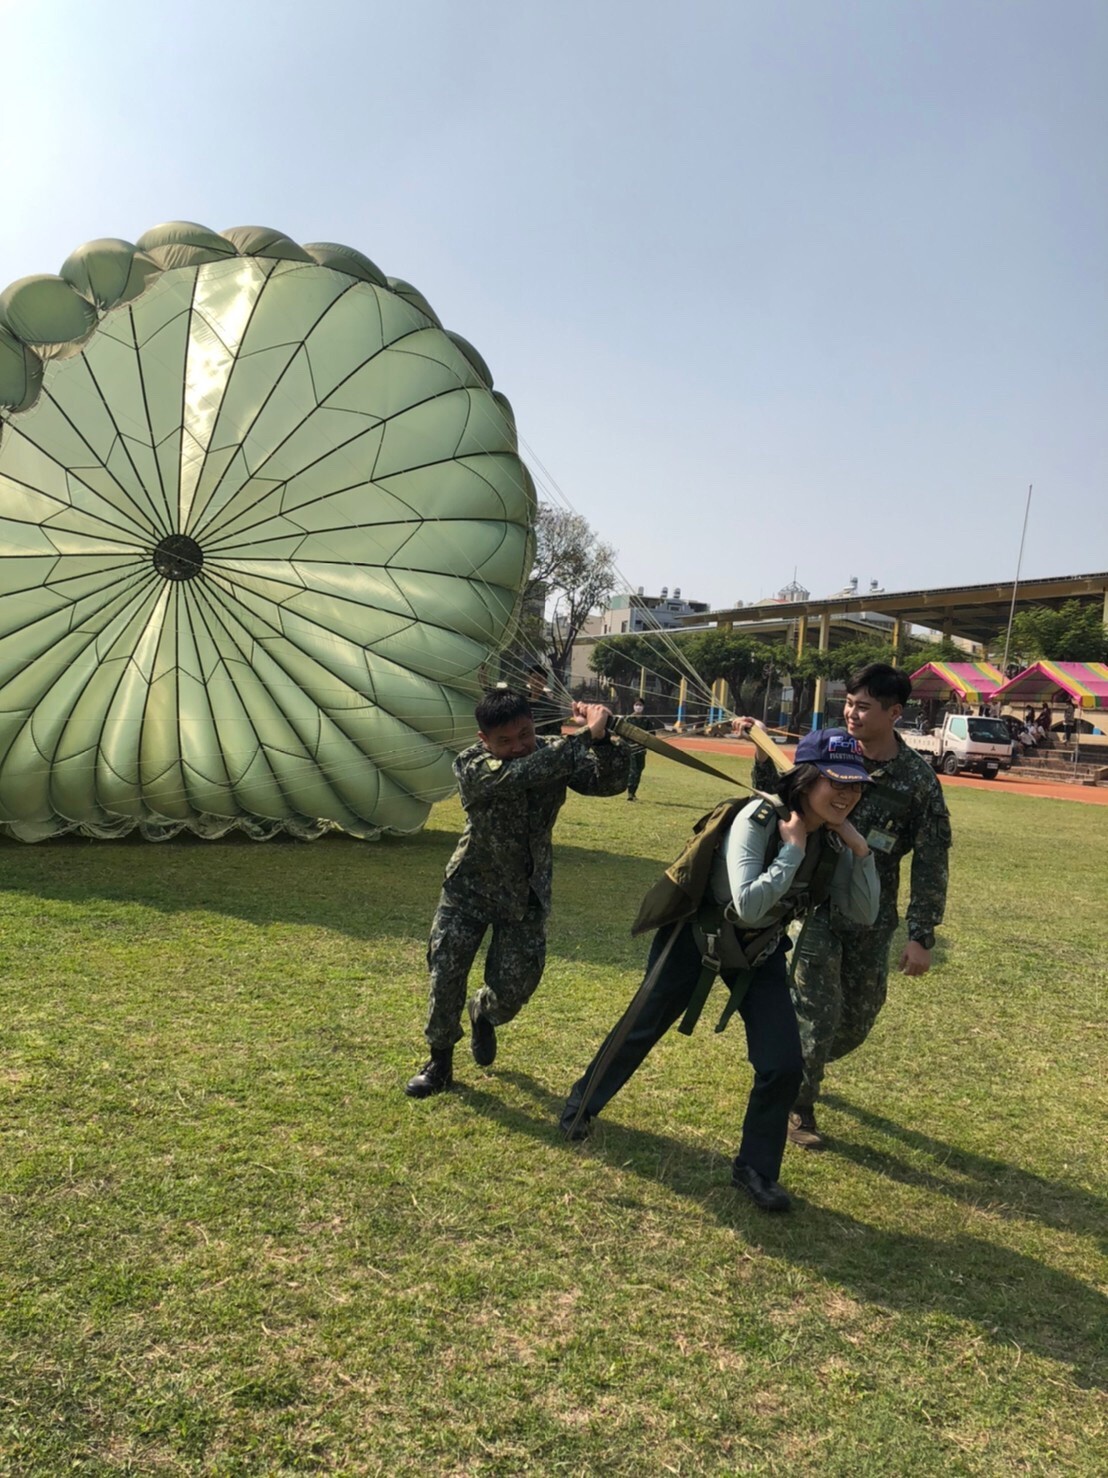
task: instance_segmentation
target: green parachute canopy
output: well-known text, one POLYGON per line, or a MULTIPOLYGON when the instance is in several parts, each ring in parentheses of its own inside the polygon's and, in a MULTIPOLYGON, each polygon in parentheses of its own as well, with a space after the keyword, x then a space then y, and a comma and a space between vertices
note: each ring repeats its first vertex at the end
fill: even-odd
POLYGON ((418 829, 432 803, 452 791, 452 755, 472 738, 479 669, 508 639, 533 555, 534 486, 518 455, 512 411, 476 350, 443 327, 423 295, 349 247, 328 243, 300 246, 275 230, 245 226, 220 233, 180 221, 151 229, 136 243, 99 239, 72 253, 58 274, 25 278, 0 293, 0 830, 29 841, 77 828, 93 836, 117 836, 136 826, 155 839, 185 827, 212 837, 237 826, 260 838, 283 828, 308 837, 334 824, 360 837, 418 829))

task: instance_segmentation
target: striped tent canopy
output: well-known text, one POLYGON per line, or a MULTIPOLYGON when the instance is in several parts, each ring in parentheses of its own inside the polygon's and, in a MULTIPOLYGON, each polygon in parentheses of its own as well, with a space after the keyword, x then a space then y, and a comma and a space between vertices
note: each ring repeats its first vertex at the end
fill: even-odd
POLYGON ((1062 694, 1068 695, 1077 706, 1084 709, 1108 709, 1108 664, 1092 662, 1054 662, 1043 660, 1030 666, 1001 688, 996 696, 1006 701, 1052 701, 1062 694))
POLYGON ((981 703, 989 701, 1004 682, 1001 672, 991 664, 983 662, 948 663, 940 662, 929 662, 911 674, 914 698, 929 699, 956 697, 970 703, 981 703))

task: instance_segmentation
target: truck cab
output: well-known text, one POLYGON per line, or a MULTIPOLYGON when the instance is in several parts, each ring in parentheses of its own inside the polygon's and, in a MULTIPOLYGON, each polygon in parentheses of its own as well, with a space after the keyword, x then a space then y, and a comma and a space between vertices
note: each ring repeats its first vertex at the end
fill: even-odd
POLYGON ((1007 725, 1003 719, 956 714, 947 716, 941 727, 924 736, 900 731, 905 743, 928 759, 936 770, 949 775, 967 772, 980 774, 985 778, 994 779, 1000 771, 1011 768, 1013 745, 1007 725))

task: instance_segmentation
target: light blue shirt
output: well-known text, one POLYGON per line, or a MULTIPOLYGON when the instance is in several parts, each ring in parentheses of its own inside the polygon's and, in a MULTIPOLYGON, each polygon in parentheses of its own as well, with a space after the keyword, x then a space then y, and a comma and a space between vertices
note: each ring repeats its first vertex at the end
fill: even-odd
MULTIPOLYGON (((739 923, 747 928, 755 928, 787 892, 805 856, 805 848, 783 842, 769 866, 764 861, 774 839, 778 836, 776 815, 767 825, 754 824, 752 818, 763 802, 753 799, 733 820, 713 861, 711 884, 717 903, 730 904, 739 923)), ((831 883, 831 901, 850 921, 870 926, 876 921, 880 899, 880 888, 872 851, 860 860, 833 836, 831 845, 842 847, 831 883)), ((812 834, 809 845, 820 845, 818 834, 812 834)))

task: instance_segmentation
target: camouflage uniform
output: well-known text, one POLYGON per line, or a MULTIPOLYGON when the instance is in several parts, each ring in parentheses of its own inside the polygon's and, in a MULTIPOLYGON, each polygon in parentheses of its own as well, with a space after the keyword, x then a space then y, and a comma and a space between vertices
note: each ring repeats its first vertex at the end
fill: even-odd
POLYGON ((476 998, 480 1014, 497 1026, 512 1019, 535 991, 545 964, 545 923, 551 907, 552 828, 569 788, 585 795, 616 795, 626 787, 629 753, 621 741, 592 741, 587 732, 562 739, 540 739, 535 754, 509 761, 497 760, 479 743, 460 753, 453 766, 468 821, 448 865, 429 940, 430 1002, 425 1036, 432 1049, 449 1048, 459 1039, 469 971, 485 933, 491 925, 492 937, 485 964, 485 985, 476 998))
MULTIPOLYGON (((901 857, 912 851, 910 899, 906 916, 910 938, 929 933, 942 921, 946 898, 951 825, 941 786, 930 766, 897 736, 897 756, 886 762, 863 761, 875 783, 866 787, 850 819, 874 852, 881 894, 877 919, 871 929, 853 924, 828 902, 811 913, 794 963, 793 993, 805 1059, 805 1077, 797 1103, 809 1106, 816 1101, 827 1064, 850 1053, 865 1041, 886 998, 890 946, 899 921, 897 909, 901 857)), ((775 771, 770 761, 757 758, 752 782, 760 789, 775 789, 775 771)))
MULTIPOLYGON (((643 745, 630 745, 630 766, 627 790, 629 798, 636 795, 646 763, 647 751, 643 745)), ((647 733, 654 734, 661 726, 659 721, 645 714, 632 713, 625 716, 627 720, 647 733)))

